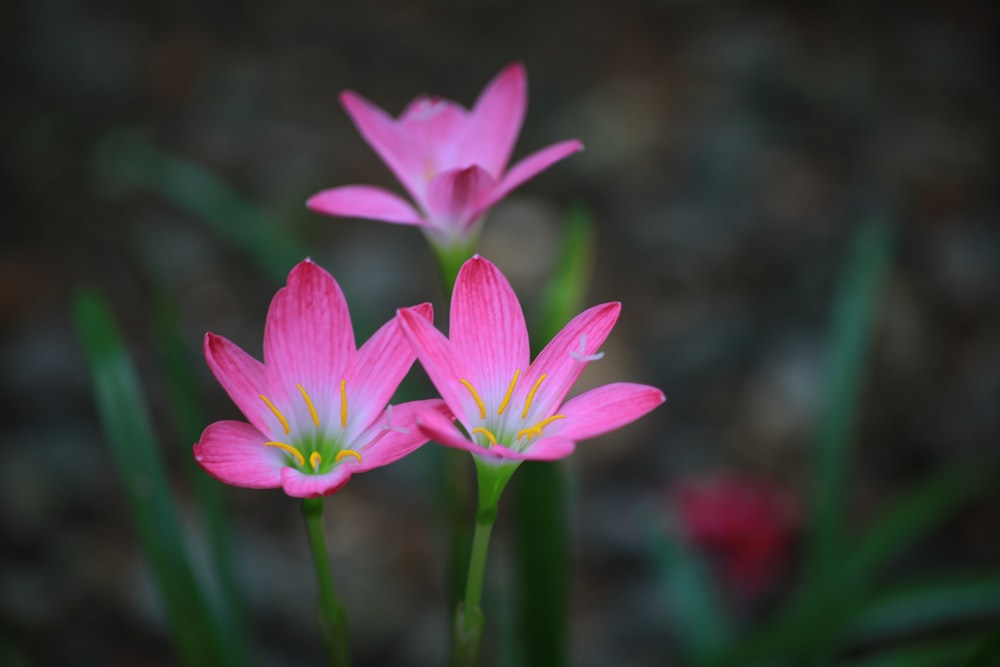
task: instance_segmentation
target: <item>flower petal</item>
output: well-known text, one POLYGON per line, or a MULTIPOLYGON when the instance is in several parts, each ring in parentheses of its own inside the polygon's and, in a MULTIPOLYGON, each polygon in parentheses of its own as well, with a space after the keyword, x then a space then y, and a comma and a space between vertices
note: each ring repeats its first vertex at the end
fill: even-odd
POLYGON ((463 162, 462 147, 464 143, 468 112, 465 108, 449 100, 428 96, 420 96, 412 101, 400 116, 397 125, 398 131, 411 144, 414 156, 419 158, 423 183, 429 182, 438 173, 461 167, 467 167, 475 161, 463 162))
POLYGON ((494 449, 482 447, 467 439, 448 417, 436 411, 426 411, 416 417, 416 424, 428 439, 443 445, 468 451, 474 454, 488 458, 500 458, 499 452, 494 449))
POLYGON ((193 448, 194 456, 199 465, 211 475, 224 483, 247 488, 274 488, 281 485, 281 471, 285 466, 285 459, 282 451, 263 445, 268 438, 252 425, 235 421, 220 421, 209 425, 204 431, 199 441, 193 448))
POLYGON ((561 436, 544 437, 530 445, 524 451, 520 452, 501 446, 494 448, 504 458, 520 460, 529 460, 552 461, 567 457, 575 451, 575 441, 561 436))
POLYGON ((664 402, 666 398, 661 390, 651 386, 629 383, 613 383, 593 389, 571 399, 562 406, 559 412, 566 417, 549 427, 555 436, 577 440, 591 438, 619 428, 646 414, 664 402))
POLYGON ((307 207, 314 211, 334 216, 364 218, 399 224, 418 225, 426 224, 418 212, 407 202, 391 192, 374 186, 360 185, 353 185, 324 190, 307 200, 307 207))
POLYGON ((499 405, 516 370, 526 371, 530 358, 529 340, 523 313, 516 295, 506 278, 494 264, 477 255, 465 262, 457 277, 450 311, 450 338, 455 348, 476 372, 476 379, 467 378, 477 384, 484 400, 494 406, 499 405))
POLYGON ((339 408, 339 380, 345 377, 348 364, 356 351, 352 326, 346 301, 340 287, 330 274, 307 259, 294 267, 289 275, 287 286, 279 290, 272 301, 267 317, 264 336, 264 358, 272 391, 283 387, 288 402, 294 406, 300 420, 310 419, 305 404, 296 392, 296 385, 301 385, 309 394, 322 423, 334 407, 339 408))
MULTIPOLYGON (((353 433, 358 433, 369 427, 376 416, 382 413, 411 366, 416 356, 413 348, 402 329, 397 315, 378 330, 363 344, 354 357, 345 375, 345 391, 348 397, 348 419, 346 441, 353 441, 353 433)), ((407 309, 430 322, 433 318, 433 308, 429 302, 407 309)))
POLYGON ((477 164, 461 168, 457 168, 439 173, 429 183, 426 204, 431 226, 447 234, 464 231, 473 222, 483 208, 483 203, 490 195, 495 185, 495 179, 477 164))
POLYGON ((514 398, 522 404, 526 394, 544 374, 545 378, 535 395, 527 420, 532 422, 548 416, 555 412, 586 365, 585 359, 598 351, 612 329, 620 313, 621 303, 611 302, 592 307, 572 319, 549 343, 539 354, 524 377, 514 398))
POLYGON ((485 203, 484 210, 496 203, 522 184, 550 166, 576 152, 583 150, 583 146, 580 141, 575 139, 561 142, 542 149, 524 158, 515 164, 502 178, 497 187, 485 203))
POLYGON ((278 432, 281 426, 278 420, 267 408, 259 396, 268 392, 268 383, 264 365, 252 357, 226 338, 208 332, 204 339, 203 347, 205 356, 210 369, 233 401, 254 427, 265 433, 278 432))
POLYGON ((527 100, 527 85, 525 69, 522 63, 513 63, 500 72, 484 89, 473 108, 466 125, 460 160, 467 164, 479 164, 495 178, 499 178, 507 164, 524 120, 527 100))
POLYGON ((394 119, 381 109, 353 91, 344 91, 340 96, 341 103, 364 139, 390 169, 417 202, 423 201, 426 190, 426 167, 423 162, 423 158, 413 140, 403 132, 394 119))
POLYGON ((477 405, 469 392, 459 380, 474 377, 469 363, 459 355, 452 343, 422 316, 407 309, 403 309, 398 312, 400 323, 428 376, 441 396, 460 421, 468 425, 470 418, 479 416, 477 405))
POLYGON ((377 422, 372 427, 370 435, 364 433, 359 440, 371 442, 356 448, 362 456, 362 460, 354 466, 355 473, 365 471, 391 463, 407 455, 426 443, 429 437, 418 427, 416 421, 420 415, 430 411, 436 412, 446 417, 450 422, 451 412, 442 399, 426 399, 396 405, 384 411, 377 422))
POLYGON ((301 498, 309 498, 330 495, 341 489, 349 480, 355 470, 353 459, 347 459, 323 475, 308 474, 290 467, 282 468, 281 473, 281 484, 288 495, 301 498))

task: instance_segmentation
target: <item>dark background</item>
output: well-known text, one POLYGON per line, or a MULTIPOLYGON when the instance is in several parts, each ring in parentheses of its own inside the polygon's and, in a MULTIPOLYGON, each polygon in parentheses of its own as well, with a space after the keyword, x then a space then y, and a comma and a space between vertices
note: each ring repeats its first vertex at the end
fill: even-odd
MULTIPOLYGON (((574 665, 663 665, 673 646, 661 598, 652 592, 643 535, 644 516, 670 516, 669 489, 678 480, 719 469, 740 469, 801 493, 819 403, 830 303, 854 233, 866 219, 885 219, 895 231, 895 257, 877 321, 847 496, 857 529, 891 498, 935 469, 995 451, 1000 433, 1000 229, 998 224, 996 14, 991 3, 771 3, 482 1, 355 3, 289 2, 146 3, 39 0, 0 7, 4 81, 0 122, 0 416, 0 629, 2 641, 38 665, 170 665, 176 662, 94 411, 86 371, 69 319, 69 297, 83 283, 108 292, 138 363, 181 499, 191 497, 182 469, 191 446, 170 425, 151 327, 153 291, 165 285, 174 294, 211 421, 236 413, 197 355, 204 331, 222 333, 258 356, 266 306, 278 284, 179 202, 127 184, 127 170, 109 158, 121 136, 143 136, 155 149, 202 166, 268 214, 342 282, 360 337, 405 305, 441 298, 430 253, 416 230, 372 222, 323 218, 305 210, 304 201, 319 189, 358 182, 401 189, 352 128, 336 97, 345 87, 356 90, 395 115, 419 92, 435 93, 469 105, 489 78, 514 59, 527 64, 531 102, 514 158, 561 139, 580 138, 587 149, 539 176, 493 209, 480 250, 508 274, 530 310, 557 248, 560 225, 571 205, 587 206, 598 226, 596 273, 588 304, 621 299, 623 317, 584 383, 634 380, 662 386, 670 402, 631 428, 583 445, 569 463, 575 494, 572 628, 574 665)), ((441 536, 426 472, 436 458, 422 451, 396 466, 359 477, 326 504, 335 578, 350 613, 358 664, 417 665, 438 663, 445 643, 441 536)), ((227 489, 261 665, 319 665, 308 557, 296 503, 279 492, 227 489)), ((994 495, 952 519, 908 558, 922 566, 996 566, 1000 560, 1000 496, 994 495)), ((489 566, 494 590, 510 577, 503 517, 489 566)), ((197 513, 185 504, 185 518, 196 527, 197 513)), ((497 612, 493 632, 511 624, 497 612)))

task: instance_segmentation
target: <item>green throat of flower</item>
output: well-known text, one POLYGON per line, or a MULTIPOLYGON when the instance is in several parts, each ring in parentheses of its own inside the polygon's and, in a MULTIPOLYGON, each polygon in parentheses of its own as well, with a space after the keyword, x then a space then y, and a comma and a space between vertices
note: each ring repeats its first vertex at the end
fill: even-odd
POLYGON ((546 378, 546 374, 541 374, 535 382, 526 396, 521 414, 521 425, 526 426, 515 431, 508 419, 504 419, 504 414, 510 404, 520 373, 519 369, 514 373, 506 392, 496 411, 496 417, 492 418, 478 392, 470 381, 460 378, 459 382, 467 389, 475 402, 479 412, 480 419, 484 421, 484 425, 475 427, 469 430, 469 435, 483 446, 492 447, 500 444, 520 450, 527 446, 533 437, 541 437, 543 429, 554 421, 565 418, 565 415, 554 414, 530 426, 525 423, 538 389, 546 378), (481 439, 474 437, 482 435, 481 439))
MULTIPOLYGON (((347 457, 354 457, 359 463, 363 460, 361 454, 355 450, 343 448, 343 444, 339 438, 333 437, 321 425, 318 413, 310 396, 301 384, 296 384, 308 409, 314 427, 312 431, 299 432, 290 438, 284 438, 290 442, 274 440, 263 442, 264 446, 274 447, 283 450, 290 466, 309 474, 325 474, 347 457)), ((292 435, 289 421, 267 396, 260 393, 259 397, 279 421, 286 437, 292 435)), ((345 379, 340 382, 340 429, 347 428, 348 408, 345 379)))

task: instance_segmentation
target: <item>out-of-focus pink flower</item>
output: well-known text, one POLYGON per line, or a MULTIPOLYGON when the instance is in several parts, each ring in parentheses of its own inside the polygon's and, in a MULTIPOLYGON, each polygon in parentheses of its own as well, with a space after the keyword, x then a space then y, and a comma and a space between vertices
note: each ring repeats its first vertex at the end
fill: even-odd
POLYGON ((437 410, 418 415, 419 428, 433 441, 470 451, 486 460, 555 460, 573 453, 576 441, 597 436, 632 422, 666 401, 662 392, 655 387, 619 382, 599 387, 562 402, 587 363, 602 357, 598 351, 618 318, 620 303, 598 305, 578 315, 530 362, 528 335, 521 306, 508 281, 495 265, 477 255, 465 262, 456 279, 450 313, 450 340, 413 309, 400 310, 399 317, 423 367, 464 431, 437 410))
MULTIPOLYGON (((331 275, 307 259, 292 269, 286 286, 278 291, 270 306, 265 327, 263 364, 223 337, 208 332, 204 342, 205 357, 213 373, 250 423, 225 420, 208 425, 194 449, 195 460, 211 475, 228 484, 252 488, 283 488, 289 496, 314 497, 332 494, 347 483, 352 474, 392 463, 428 441, 415 426, 414 418, 418 413, 448 411, 441 400, 435 399, 386 406, 416 357, 399 326, 398 318, 393 318, 357 349, 345 296, 331 275)), ((412 316, 429 323, 433 312, 429 303, 411 308, 412 316)))
POLYGON ((449 100, 421 96, 410 103, 397 120, 358 94, 345 90, 340 100, 364 139, 389 167, 416 203, 416 207, 391 192, 367 184, 337 187, 317 193, 306 204, 313 210, 335 216, 350 216, 423 227, 434 243, 445 248, 468 245, 484 213, 512 190, 556 162, 583 148, 578 140, 563 141, 536 152, 506 169, 525 115, 527 98, 526 72, 522 64, 516 62, 503 70, 488 84, 471 110, 449 100))
POLYGON ((732 474, 723 474, 700 480, 683 482, 674 489, 673 496, 681 528, 692 544, 708 552, 720 565, 727 583, 746 595, 756 595, 765 592, 772 586, 788 563, 790 552, 798 527, 798 507, 793 496, 786 490, 758 479, 732 474))

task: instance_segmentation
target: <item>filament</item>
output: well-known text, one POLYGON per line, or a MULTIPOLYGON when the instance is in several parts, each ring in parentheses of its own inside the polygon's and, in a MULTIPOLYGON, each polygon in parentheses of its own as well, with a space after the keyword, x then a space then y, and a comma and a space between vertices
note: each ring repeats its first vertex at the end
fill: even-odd
POLYGON ((546 374, 542 374, 535 383, 531 389, 526 399, 524 408, 522 412, 522 419, 526 419, 537 390, 546 377, 546 374))
POLYGON ((305 458, 299 450, 293 446, 285 443, 274 441, 269 441, 264 443, 265 446, 270 446, 277 447, 293 455, 300 466, 305 466, 305 458))
POLYGON ((346 457, 351 456, 355 457, 359 463, 363 460, 359 452, 349 449, 344 449, 337 453, 335 459, 335 463, 339 463, 343 459, 346 457))
POLYGON ((477 404, 480 414, 480 418, 485 420, 486 416, 486 410, 482 400, 473 386, 470 382, 464 379, 459 379, 459 382, 463 384, 468 390, 477 404))
POLYGON ((341 426, 346 428, 347 418, 347 412, 348 408, 347 404, 346 385, 346 379, 342 379, 340 385, 341 402, 340 415, 341 426))
POLYGON ((306 391, 301 384, 296 384, 297 387, 301 393, 309 409, 313 423, 314 423, 315 427, 319 428, 320 424, 317 412, 311 399, 306 391))
POLYGON ((498 409, 497 415, 502 415, 510 400, 521 370, 517 369, 514 374, 506 393, 498 409))
POLYGON ((495 446, 498 444, 496 439, 494 435, 487 429, 482 427, 476 427, 470 431, 471 434, 480 433, 486 436, 489 442, 490 446, 495 446))
POLYGON ((290 428, 287 419, 265 395, 260 394, 259 397, 267 406, 280 422, 286 435, 290 433, 290 428))
POLYGON ((318 452, 314 452, 310 455, 309 460, 310 464, 315 472, 318 473, 320 464, 322 460, 322 455, 318 452))

